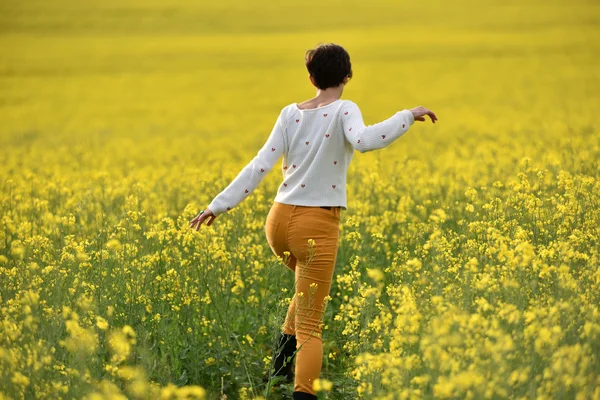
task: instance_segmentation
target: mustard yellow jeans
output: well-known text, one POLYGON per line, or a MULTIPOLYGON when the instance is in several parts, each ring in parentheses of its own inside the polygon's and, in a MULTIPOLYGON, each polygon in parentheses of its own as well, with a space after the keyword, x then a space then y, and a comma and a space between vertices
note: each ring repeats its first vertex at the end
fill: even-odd
POLYGON ((313 383, 320 376, 323 355, 322 338, 323 317, 331 287, 338 249, 340 214, 341 209, 337 207, 325 208, 320 207, 291 205, 274 202, 266 219, 265 230, 267 240, 273 252, 282 258, 286 266, 295 273, 295 293, 288 308, 285 321, 281 328, 283 333, 296 335, 297 351, 295 358, 295 375, 294 390, 314 394, 313 383))

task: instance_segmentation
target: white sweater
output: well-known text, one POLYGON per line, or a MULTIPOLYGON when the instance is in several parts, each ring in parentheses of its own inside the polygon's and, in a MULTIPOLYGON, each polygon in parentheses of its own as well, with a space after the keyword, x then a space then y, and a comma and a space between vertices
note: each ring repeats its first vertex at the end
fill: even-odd
POLYGON ((414 117, 411 111, 406 109, 397 112, 389 118, 374 125, 366 126, 359 107, 352 101, 338 99, 330 104, 312 109, 299 109, 296 102, 283 108, 265 144, 229 185, 215 197, 208 207, 214 214, 218 215, 233 208, 250 195, 272 168, 281 155, 283 155, 282 167, 283 179, 274 201, 286 204, 309 206, 340 206, 346 210, 346 174, 355 149, 361 153, 385 147, 404 134, 414 122, 414 117))

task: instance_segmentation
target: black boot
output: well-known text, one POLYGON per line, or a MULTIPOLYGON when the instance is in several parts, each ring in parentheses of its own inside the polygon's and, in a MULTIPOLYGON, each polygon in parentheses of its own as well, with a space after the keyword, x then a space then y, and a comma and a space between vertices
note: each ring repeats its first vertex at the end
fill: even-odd
MULTIPOLYGON (((281 333, 275 350, 276 352, 276 357, 274 363, 274 376, 286 376, 285 383, 294 383, 294 367, 293 360, 295 359, 296 345, 297 343, 296 336, 283 333, 281 333)), ((269 381, 269 374, 263 376, 263 382, 266 383, 269 381)))
POLYGON ((294 391, 293 394, 293 399, 296 400, 317 400, 318 398, 317 396, 309 393, 297 391, 294 391))

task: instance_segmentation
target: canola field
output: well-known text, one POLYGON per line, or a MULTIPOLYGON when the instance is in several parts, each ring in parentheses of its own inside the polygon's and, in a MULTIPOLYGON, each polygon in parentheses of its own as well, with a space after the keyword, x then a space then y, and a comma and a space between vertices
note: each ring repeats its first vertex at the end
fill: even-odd
POLYGON ((600 399, 600 64, 600 6, 594 1, 340 1, 271 2, 154 0, 58 1, 25 0, 0 4, 0 399, 176 399, 291 399, 292 384, 274 388, 261 382, 271 363, 272 349, 293 293, 293 276, 269 250, 263 225, 281 178, 278 165, 243 203, 196 233, 187 223, 233 179, 264 143, 282 106, 315 96, 303 63, 304 51, 326 41, 343 45, 350 53, 355 74, 341 97, 357 102, 368 125, 381 121, 401 109, 423 105, 438 114, 438 124, 416 122, 407 134, 383 150, 355 155, 348 174, 348 210, 342 212, 339 254, 323 331, 324 357, 319 399, 600 399))

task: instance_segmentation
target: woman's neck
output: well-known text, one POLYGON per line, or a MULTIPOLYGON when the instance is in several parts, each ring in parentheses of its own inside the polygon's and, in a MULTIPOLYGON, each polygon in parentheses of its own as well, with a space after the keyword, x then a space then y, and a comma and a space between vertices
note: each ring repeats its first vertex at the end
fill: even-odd
POLYGON ((317 89, 315 98, 311 100, 324 103, 329 103, 339 99, 341 97, 344 87, 343 83, 336 87, 324 89, 317 89))
POLYGON ((303 108, 315 108, 324 106, 333 102, 337 100, 341 97, 343 90, 343 83, 337 87, 333 88, 321 89, 317 89, 316 96, 313 98, 305 101, 300 104, 303 108))

